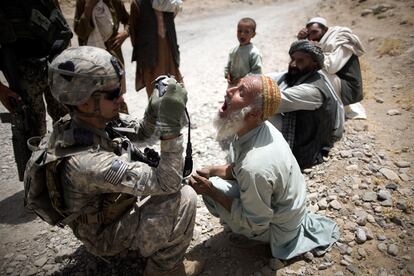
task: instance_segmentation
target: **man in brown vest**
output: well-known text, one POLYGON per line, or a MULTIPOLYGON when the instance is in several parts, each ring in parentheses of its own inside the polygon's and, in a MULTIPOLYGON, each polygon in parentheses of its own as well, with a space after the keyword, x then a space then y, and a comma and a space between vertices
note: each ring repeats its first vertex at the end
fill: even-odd
POLYGON ((179 68, 180 57, 179 48, 176 35, 174 19, 175 14, 172 12, 164 12, 153 9, 152 4, 150 0, 134 0, 131 5, 130 24, 130 29, 131 41, 133 48, 132 61, 136 61, 137 65, 136 70, 136 90, 138 91, 145 87, 149 98, 154 88, 153 82, 159 75, 174 75, 177 81, 182 83, 182 77, 179 68))

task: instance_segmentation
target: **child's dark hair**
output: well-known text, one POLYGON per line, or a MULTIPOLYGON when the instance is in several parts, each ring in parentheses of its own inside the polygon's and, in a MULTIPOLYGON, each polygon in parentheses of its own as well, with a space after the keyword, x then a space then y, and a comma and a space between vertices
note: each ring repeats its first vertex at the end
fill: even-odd
POLYGON ((245 18, 240 19, 238 23, 244 22, 245 23, 249 23, 251 26, 254 32, 256 31, 256 24, 255 20, 249 17, 245 17, 245 18))

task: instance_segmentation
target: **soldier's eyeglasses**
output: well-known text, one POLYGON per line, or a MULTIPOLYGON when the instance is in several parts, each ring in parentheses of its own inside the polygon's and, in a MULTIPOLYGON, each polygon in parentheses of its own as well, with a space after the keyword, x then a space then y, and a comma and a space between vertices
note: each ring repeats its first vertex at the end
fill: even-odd
POLYGON ((121 87, 117 87, 116 89, 108 91, 100 91, 101 94, 103 94, 105 99, 111 101, 113 101, 117 99, 122 96, 122 94, 121 87))

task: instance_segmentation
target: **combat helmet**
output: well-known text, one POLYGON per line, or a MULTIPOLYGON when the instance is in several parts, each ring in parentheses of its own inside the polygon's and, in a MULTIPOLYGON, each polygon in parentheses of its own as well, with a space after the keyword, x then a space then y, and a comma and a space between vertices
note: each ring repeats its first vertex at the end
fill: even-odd
POLYGON ((49 66, 49 82, 52 94, 56 100, 63 104, 74 106, 79 105, 87 101, 94 92, 103 90, 120 84, 120 81, 124 73, 122 66, 118 60, 107 51, 96 47, 86 46, 80 46, 66 49, 59 55, 55 58, 49 66))

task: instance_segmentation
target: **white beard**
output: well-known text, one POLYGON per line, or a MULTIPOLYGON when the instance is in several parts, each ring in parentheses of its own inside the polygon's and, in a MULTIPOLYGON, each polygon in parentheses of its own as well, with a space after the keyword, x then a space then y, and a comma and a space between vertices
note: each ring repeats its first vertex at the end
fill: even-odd
POLYGON ((218 141, 222 141, 229 138, 233 137, 244 125, 244 121, 245 115, 251 111, 251 107, 246 107, 228 114, 225 118, 221 118, 218 112, 213 120, 213 124, 217 131, 216 140, 218 141))

